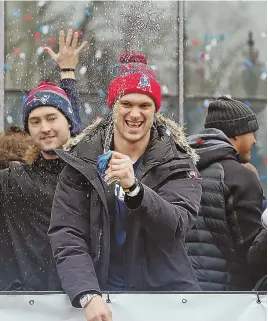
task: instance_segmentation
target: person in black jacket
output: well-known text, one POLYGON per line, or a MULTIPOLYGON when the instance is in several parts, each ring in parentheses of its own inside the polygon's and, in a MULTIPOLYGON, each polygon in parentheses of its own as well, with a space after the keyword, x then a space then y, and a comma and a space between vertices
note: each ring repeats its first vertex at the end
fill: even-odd
POLYGON ((256 237, 253 243, 248 252, 248 264, 249 268, 252 272, 251 274, 251 278, 254 284, 255 284, 254 289, 260 291, 267 291, 267 208, 262 215, 262 223, 264 227, 256 237))
POLYGON ((183 242, 185 234, 194 224, 199 207, 201 192, 199 175, 194 165, 196 155, 187 143, 181 127, 156 114, 161 105, 161 91, 156 74, 147 64, 146 56, 126 53, 120 57, 120 64, 114 68, 115 79, 110 83, 108 91, 108 107, 113 110, 100 122, 92 125, 86 130, 84 137, 70 153, 58 150, 58 155, 68 164, 62 173, 60 181, 56 189, 49 232, 58 270, 64 289, 75 307, 84 307, 87 321, 96 320, 111 320, 111 313, 101 297, 101 291, 199 291, 199 286, 185 251, 183 242), (103 176, 97 165, 97 157, 110 150, 107 169, 103 176), (116 180, 115 184, 106 184, 111 180, 116 180))
MULTIPOLYGON (((197 167, 202 177, 202 194, 201 205, 198 218, 192 230, 187 234, 186 239, 187 252, 189 256, 202 290, 207 291, 238 291, 251 290, 254 285, 252 277, 254 272, 247 263, 248 251, 254 240, 261 230, 262 200, 263 194, 261 186, 256 175, 240 163, 249 161, 252 146, 255 142, 255 131, 259 128, 256 116, 251 109, 241 102, 225 97, 221 97, 209 104, 205 125, 205 130, 198 134, 190 136, 188 140, 192 148, 194 148, 200 157, 197 167)), ((255 271, 259 268, 256 264, 255 271)))
POLYGON ((52 83, 42 81, 39 86, 30 92, 23 107, 24 130, 29 133, 34 143, 30 148, 24 158, 26 163, 16 162, 11 162, 8 167, 0 172, 0 214, 1 218, 0 229, 0 290, 4 291, 13 290, 35 291, 62 290, 61 283, 56 270, 47 233, 50 221, 52 203, 58 177, 64 166, 64 162, 52 151, 55 147, 59 148, 69 140, 70 136, 74 136, 80 132, 82 128, 81 120, 79 116, 79 102, 74 72, 69 70, 67 72, 62 68, 75 69, 77 62, 77 57, 85 44, 77 48, 78 34, 69 29, 65 42, 64 30, 60 32, 60 47, 59 54, 55 54, 51 49, 47 49, 61 69, 61 88, 52 83))

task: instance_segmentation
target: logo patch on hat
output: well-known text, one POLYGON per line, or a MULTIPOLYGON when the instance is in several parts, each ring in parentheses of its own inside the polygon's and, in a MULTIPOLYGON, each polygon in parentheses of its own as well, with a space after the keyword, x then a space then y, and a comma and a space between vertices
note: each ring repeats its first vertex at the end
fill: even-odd
POLYGON ((36 102, 34 101, 39 101, 44 105, 46 105, 49 100, 50 96, 51 95, 41 95, 37 93, 29 99, 27 103, 29 103, 33 101, 36 102))
POLYGON ((151 90, 151 86, 149 77, 143 74, 141 77, 138 85, 137 88, 141 88, 143 91, 147 91, 148 90, 149 92, 153 92, 151 90))

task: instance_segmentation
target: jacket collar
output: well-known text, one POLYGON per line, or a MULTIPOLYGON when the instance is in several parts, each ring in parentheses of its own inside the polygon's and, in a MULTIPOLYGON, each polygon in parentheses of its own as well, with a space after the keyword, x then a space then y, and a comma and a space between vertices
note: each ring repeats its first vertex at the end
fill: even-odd
MULTIPOLYGON (((184 133, 183 127, 168 118, 166 118, 160 114, 156 114, 154 126, 151 131, 155 131, 152 136, 148 149, 152 142, 156 139, 165 139, 164 137, 166 136, 168 140, 173 140, 173 141, 179 151, 180 150, 184 154, 191 159, 194 164, 196 164, 199 158, 197 154, 193 148, 191 148, 187 141, 186 137, 184 133)), ((95 158, 104 152, 104 147, 107 137, 111 135, 110 129, 111 117, 111 112, 105 116, 103 120, 99 120, 94 122, 87 127, 82 133, 74 138, 71 138, 63 147, 64 150, 69 151, 74 149, 83 142, 88 141, 93 142, 95 136, 99 133, 100 135, 97 139, 98 146, 95 146, 96 150, 98 150, 98 154, 94 153, 95 158), (98 147, 103 148, 100 151, 98 147), (101 138, 101 147, 100 144, 100 136, 101 138)))

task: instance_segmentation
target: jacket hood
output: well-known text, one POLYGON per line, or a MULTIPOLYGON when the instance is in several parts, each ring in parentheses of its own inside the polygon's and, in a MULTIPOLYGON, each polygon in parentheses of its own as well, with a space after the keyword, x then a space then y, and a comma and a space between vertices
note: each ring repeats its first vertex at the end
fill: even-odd
POLYGON ((200 170, 208 166, 213 163, 226 159, 237 159, 237 152, 234 147, 223 132, 217 129, 211 128, 207 128, 209 129, 204 129, 201 133, 192 135, 188 137, 188 142, 191 147, 196 151, 200 158, 196 167, 200 170))
POLYGON ((8 167, 10 162, 15 161, 23 162, 25 153, 28 148, 32 145, 32 140, 30 136, 21 128, 17 126, 12 126, 5 130, 0 136, 0 170, 8 167))
MULTIPOLYGON (((191 148, 185 136, 183 127, 171 120, 172 119, 167 118, 160 114, 156 114, 156 118, 154 124, 160 136, 162 136, 165 134, 172 135, 174 139, 176 145, 186 153, 188 154, 194 164, 196 164, 199 158, 197 154, 193 148, 191 148)), ((91 124, 79 135, 75 137, 70 139, 63 147, 64 150, 69 151, 72 149, 85 137, 89 139, 95 135, 99 130, 104 130, 104 152, 107 152, 110 148, 111 143, 113 135, 113 127, 112 114, 111 112, 102 119, 96 121, 91 124)))
POLYGON ((25 154, 23 158, 24 162, 28 165, 32 165, 35 160, 40 156, 40 151, 36 145, 34 144, 33 144, 26 150, 25 154))

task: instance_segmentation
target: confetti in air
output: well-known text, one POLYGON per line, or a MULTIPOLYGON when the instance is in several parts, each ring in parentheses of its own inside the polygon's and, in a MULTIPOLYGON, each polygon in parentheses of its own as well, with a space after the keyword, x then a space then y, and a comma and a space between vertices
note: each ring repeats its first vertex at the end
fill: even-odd
POLYGON ((57 39, 56 36, 51 36, 49 40, 50 43, 52 43, 56 42, 57 39))
POLYGON ((163 85, 161 89, 162 89, 162 94, 164 95, 168 95, 169 94, 169 90, 167 86, 165 85, 163 85))
POLYGON ((92 109, 89 103, 85 103, 84 105, 85 109, 85 113, 88 115, 90 115, 92 113, 92 109))
POLYGON ((267 74, 268 73, 265 72, 261 73, 260 78, 261 80, 265 81, 267 78, 267 74))
POLYGON ((42 54, 44 51, 44 49, 41 45, 37 50, 36 52, 38 56, 42 54))
POLYGON ((6 119, 8 124, 13 124, 13 117, 9 115, 6 117, 6 119))
POLYGON ((38 1, 37 6, 38 4, 38 7, 42 8, 46 3, 48 1, 38 1))
POLYGON ((41 35, 40 32, 35 32, 34 37, 36 40, 40 40, 41 35))
POLYGON ((101 50, 97 50, 95 56, 96 59, 101 59, 102 55, 102 51, 101 50))
POLYGON ((86 66, 82 66, 79 71, 80 76, 81 75, 84 75, 86 73, 87 69, 87 67, 86 66))
POLYGON ((16 56, 18 56, 20 53, 20 49, 18 48, 13 48, 13 51, 16 56))
POLYGON ((213 38, 211 42, 211 44, 214 48, 217 44, 217 39, 215 38, 213 38))
POLYGON ((24 20, 29 21, 33 19, 32 15, 28 14, 26 14, 23 16, 24 20))
POLYGON ((19 18, 21 15, 19 11, 15 11, 14 13, 13 11, 13 16, 17 18, 19 18))
POLYGON ((207 108, 208 107, 210 103, 208 99, 205 99, 203 102, 203 106, 207 108))
POLYGON ((24 54, 23 52, 19 54, 20 58, 24 60, 26 55, 25 56, 25 52, 24 54))
POLYGON ((8 64, 4 64, 4 71, 6 72, 10 70, 10 66, 8 64))
POLYGON ((99 90, 98 91, 98 95, 102 98, 104 98, 106 96, 105 92, 101 89, 99 90))

